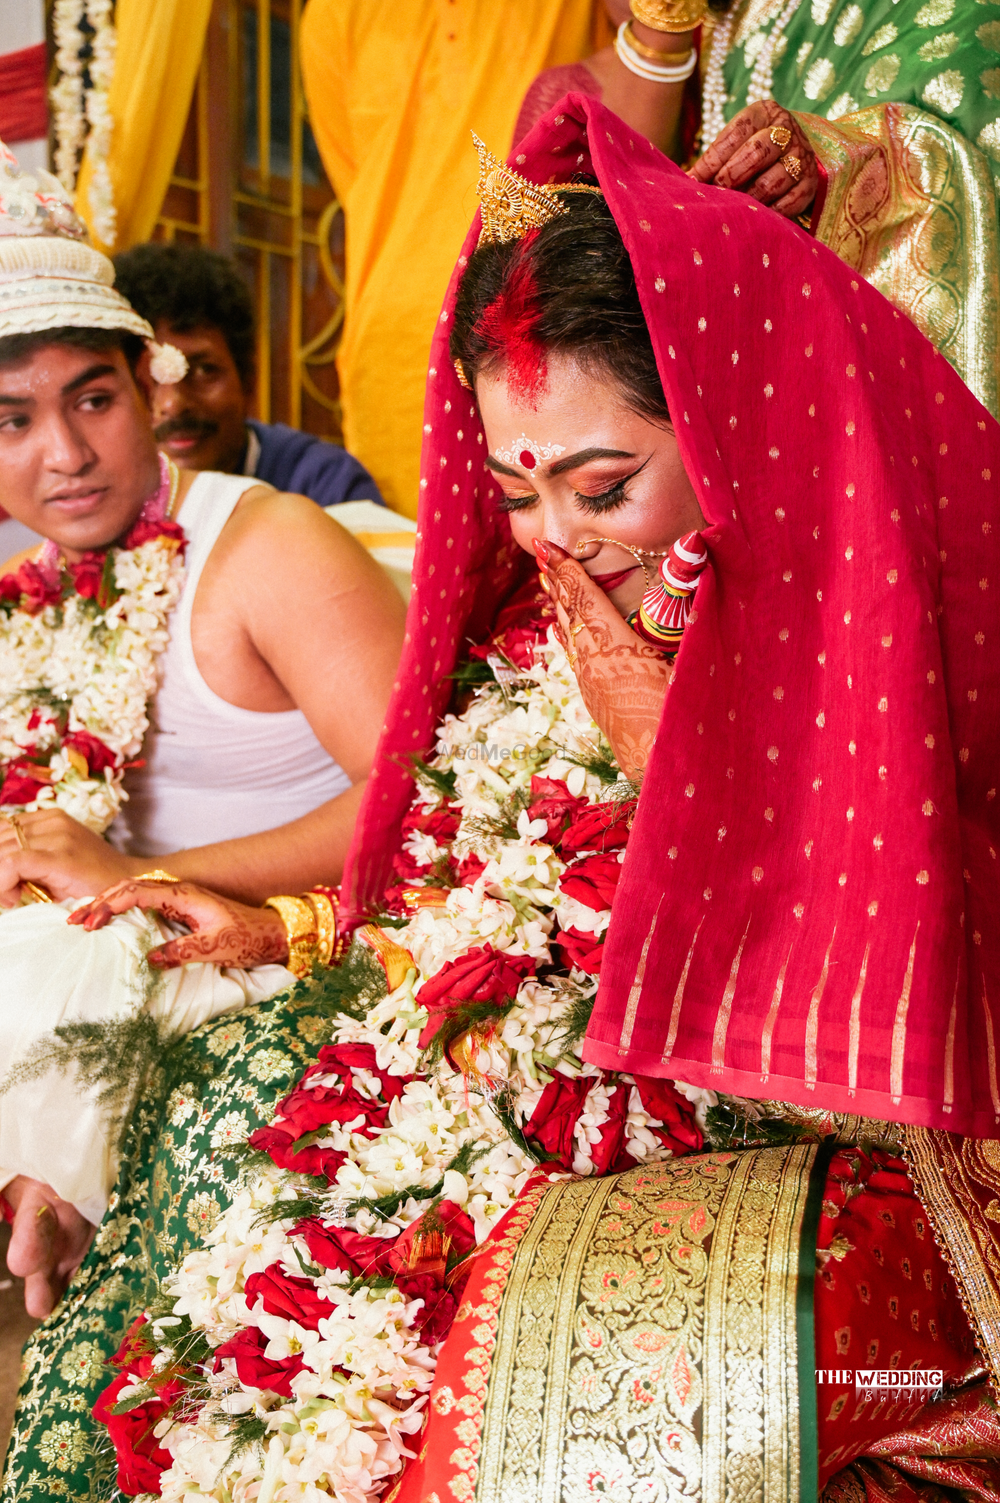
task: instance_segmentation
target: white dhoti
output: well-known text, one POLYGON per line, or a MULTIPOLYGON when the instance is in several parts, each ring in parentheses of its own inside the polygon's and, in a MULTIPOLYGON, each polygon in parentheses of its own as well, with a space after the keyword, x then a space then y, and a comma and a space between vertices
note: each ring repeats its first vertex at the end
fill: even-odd
MULTIPOLYGON (((8 911, 0 916, 0 1082, 61 1024, 117 1019, 141 1010, 166 1023, 172 1034, 186 1033, 211 1018, 261 1000, 293 984, 294 978, 283 966, 267 965, 247 971, 198 962, 161 972, 157 985, 150 987, 143 957, 155 944, 179 932, 152 915, 135 908, 94 933, 66 923, 66 916, 86 900, 80 898, 60 904, 37 904, 8 911)), ((100 1087, 83 1088, 72 1072, 52 1067, 43 1074, 16 1082, 0 1096, 0 1189, 18 1174, 44 1181, 92 1223, 101 1221, 118 1172, 115 1137, 97 1100, 100 1087)))

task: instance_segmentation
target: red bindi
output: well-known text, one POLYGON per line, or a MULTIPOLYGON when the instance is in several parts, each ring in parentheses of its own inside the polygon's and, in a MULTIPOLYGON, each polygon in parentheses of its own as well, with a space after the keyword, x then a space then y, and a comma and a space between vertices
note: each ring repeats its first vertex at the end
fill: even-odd
POLYGON ((521 466, 531 471, 536 466, 536 459, 530 451, 524 450, 519 454, 519 462, 521 466))

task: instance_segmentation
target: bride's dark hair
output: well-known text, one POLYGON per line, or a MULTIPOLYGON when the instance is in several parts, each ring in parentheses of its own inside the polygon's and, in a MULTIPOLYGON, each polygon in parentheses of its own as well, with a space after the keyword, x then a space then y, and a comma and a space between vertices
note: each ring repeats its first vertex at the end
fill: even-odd
POLYGON ((544 381, 546 354, 571 355, 583 368, 609 375, 622 387, 624 399, 633 410, 654 421, 669 422, 669 415, 631 264, 615 221, 602 196, 572 193, 561 198, 569 211, 515 242, 486 244, 473 254, 459 286, 450 343, 451 359, 460 361, 467 380, 504 368, 513 384, 529 394, 544 381))

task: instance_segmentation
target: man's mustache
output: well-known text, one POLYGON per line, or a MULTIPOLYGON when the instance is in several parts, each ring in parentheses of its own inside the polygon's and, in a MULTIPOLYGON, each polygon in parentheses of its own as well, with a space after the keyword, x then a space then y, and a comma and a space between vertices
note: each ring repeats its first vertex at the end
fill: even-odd
POLYGON ((174 437, 210 437, 218 431, 218 424, 210 421, 182 417, 174 420, 168 420, 154 428, 154 437, 160 444, 174 437))

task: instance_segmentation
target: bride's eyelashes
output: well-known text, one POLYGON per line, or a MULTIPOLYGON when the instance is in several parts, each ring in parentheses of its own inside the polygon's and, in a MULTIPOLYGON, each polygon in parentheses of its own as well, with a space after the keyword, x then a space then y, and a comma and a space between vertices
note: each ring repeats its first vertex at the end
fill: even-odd
POLYGON ((588 496, 575 491, 575 496, 581 510, 593 515, 598 515, 614 511, 626 503, 629 498, 625 488, 626 482, 621 481, 609 490, 596 496, 588 496))
MULTIPOLYGON (((615 510, 627 503, 630 498, 626 486, 644 470, 649 462, 649 458, 641 465, 623 477, 607 490, 596 495, 588 495, 574 490, 574 497, 580 509, 592 515, 598 515, 615 510)), ((496 502, 497 509, 507 514, 531 508, 539 499, 537 492, 515 497, 503 492, 496 502)))
POLYGON ((529 508, 538 501, 538 494, 532 494, 525 496, 509 496, 505 494, 501 494, 496 503, 498 510, 505 513, 511 513, 529 508))
POLYGON ((630 498, 626 486, 645 469, 650 460, 648 458, 642 465, 618 481, 608 490, 596 495, 589 495, 576 491, 575 496, 581 510, 593 515, 598 515, 614 511, 628 502, 630 498))

